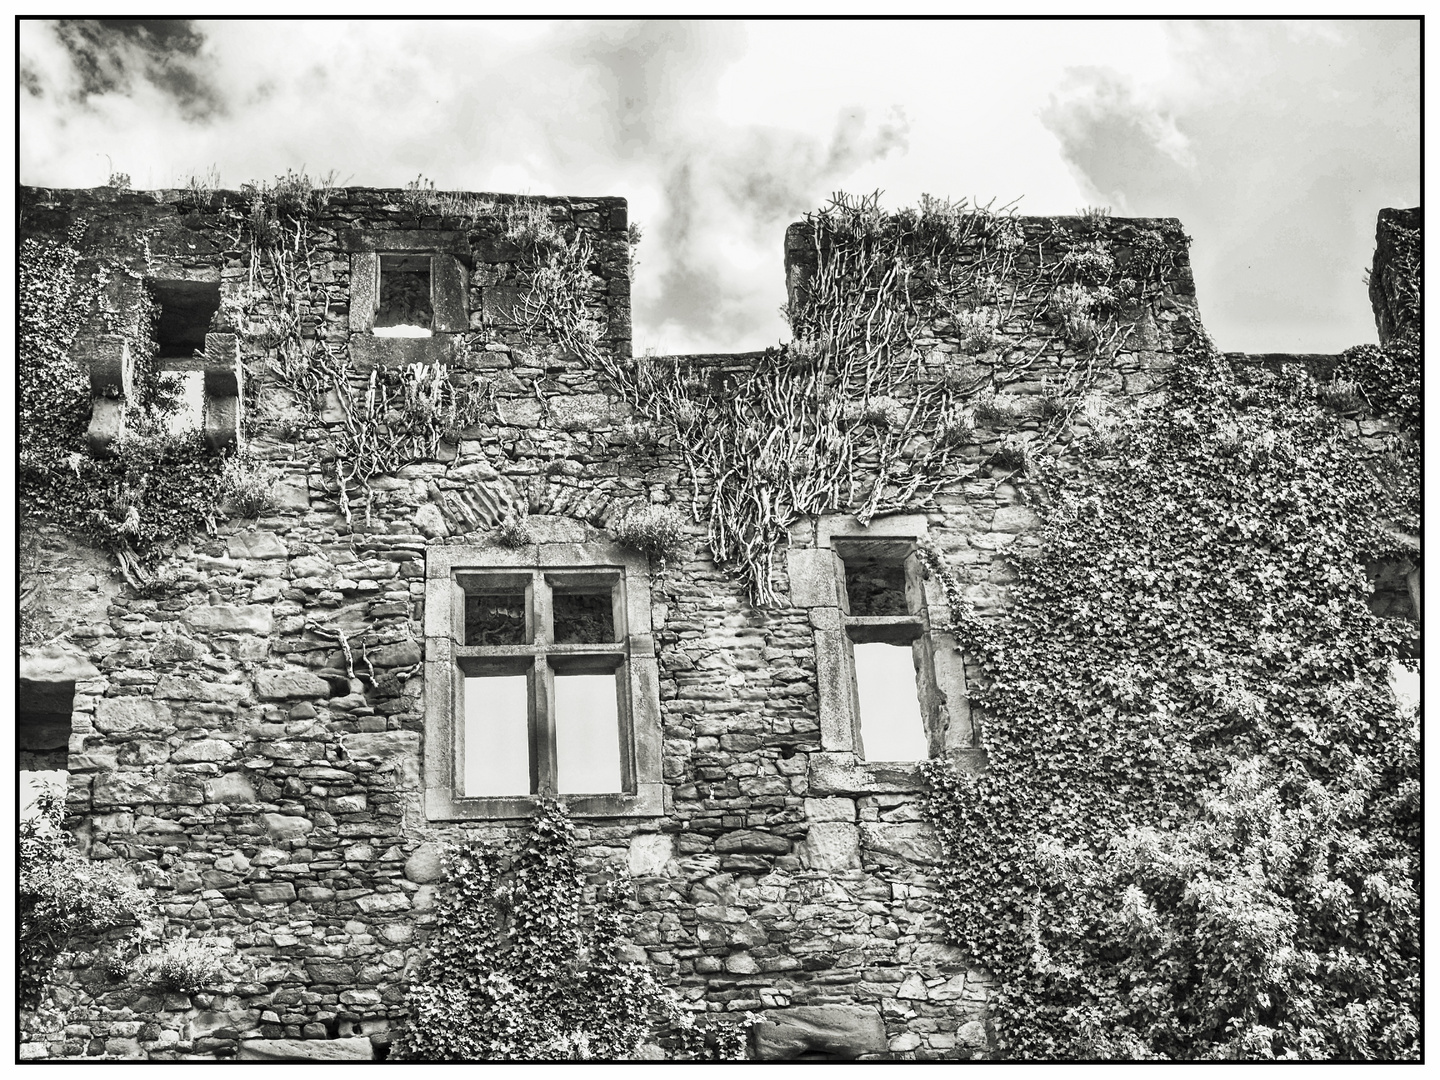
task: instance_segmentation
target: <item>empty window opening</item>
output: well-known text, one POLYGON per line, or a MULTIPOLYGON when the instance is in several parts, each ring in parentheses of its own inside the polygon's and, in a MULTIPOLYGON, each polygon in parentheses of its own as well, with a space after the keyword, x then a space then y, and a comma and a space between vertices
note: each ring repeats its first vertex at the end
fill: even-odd
POLYGON ((464 642, 467 646, 490 646, 519 645, 528 643, 531 637, 527 624, 527 605, 524 589, 503 592, 480 592, 467 590, 465 595, 464 642))
POLYGON ((45 682, 20 679, 18 683, 16 725, 21 817, 34 816, 39 793, 46 788, 57 789, 63 797, 68 778, 68 758, 74 690, 74 682, 45 682))
POLYGON ((159 317, 154 331, 160 359, 189 359, 205 347, 205 337, 220 306, 220 281, 198 281, 178 279, 150 279, 147 283, 153 297, 159 306, 159 317))
POLYGON ((849 605, 849 614, 853 616, 881 616, 910 614, 906 596, 906 575, 904 565, 899 562, 849 557, 845 561, 845 582, 849 605))
POLYGON ((203 427, 205 406, 204 372, 200 370, 180 370, 165 372, 164 377, 168 384, 164 390, 165 410, 163 414, 166 430, 171 434, 177 435, 199 430, 203 427))
POLYGON ((860 742, 864 759, 871 761, 924 761, 930 756, 925 727, 920 709, 916 658, 913 645, 879 641, 853 643, 854 667, 860 742))
POLYGON ((380 255, 379 260, 379 301, 374 326, 375 336, 406 337, 430 337, 434 318, 431 287, 431 259, 429 255, 380 255))
POLYGON ((529 726, 530 705, 529 676, 524 673, 497 674, 463 679, 464 730, 461 751, 464 796, 471 797, 528 795, 533 789, 529 726))
POLYGON ((599 590, 582 587, 570 588, 557 583, 552 585, 553 597, 554 642, 560 644, 603 643, 616 641, 613 594, 610 589, 599 590))

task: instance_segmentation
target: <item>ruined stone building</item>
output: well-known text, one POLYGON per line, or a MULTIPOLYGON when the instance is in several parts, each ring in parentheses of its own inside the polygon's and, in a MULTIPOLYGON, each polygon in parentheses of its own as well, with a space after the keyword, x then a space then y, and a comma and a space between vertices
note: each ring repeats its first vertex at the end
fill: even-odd
MULTIPOLYGON (((726 356, 631 356, 631 242, 624 199, 486 196, 281 186, 243 192, 22 191, 20 233, 77 251, 72 363, 89 404, 84 441, 57 478, 117 459, 146 400, 167 377, 206 451, 247 468, 253 503, 230 492, 172 538, 159 481, 126 480, 87 530, 42 520, 21 537, 27 629, 19 663, 19 769, 65 775, 67 824, 90 860, 121 860, 154 895, 172 933, 225 939, 248 964, 246 978, 187 996, 79 969, 61 974, 54 1009, 22 1016, 22 1057, 381 1058, 403 1018, 405 985, 442 872, 441 848, 461 834, 501 841, 552 791, 570 808, 587 865, 623 864, 634 883, 634 947, 670 985, 714 1010, 762 1012, 756 1047, 765 1056, 985 1057, 989 977, 947 939, 930 903, 937 847, 920 805, 923 759, 985 769, 985 718, 968 706, 966 661, 950 634, 950 598, 925 554, 940 553, 979 618, 999 618, 1014 574, 1006 555, 1035 545, 1036 514, 1019 479, 1028 455, 1060 461, 1106 412, 1162 400, 1166 369, 1200 325, 1182 231, 1173 220, 996 218, 935 208, 968 275, 969 308, 945 307, 947 263, 932 260, 905 287, 937 282, 939 299, 892 326, 882 308, 832 327, 816 307, 866 268, 828 257, 840 233, 796 224, 784 239, 795 345, 726 356), (1123 335, 1105 336, 1083 291, 1129 265, 1136 303, 1123 335), (827 339, 860 343, 826 368, 827 339)), ((1387 604, 1418 600, 1418 557, 1381 574, 1387 604)), ((1354 436, 1380 439, 1384 421, 1364 421, 1354 436)))

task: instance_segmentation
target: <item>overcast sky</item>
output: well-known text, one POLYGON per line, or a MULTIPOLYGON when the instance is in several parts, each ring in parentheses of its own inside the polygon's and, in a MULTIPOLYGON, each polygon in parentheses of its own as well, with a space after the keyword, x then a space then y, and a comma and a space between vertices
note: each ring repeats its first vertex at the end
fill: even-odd
POLYGON ((1362 276, 1370 261, 1377 209, 1419 204, 1419 22, 839 22, 681 23, 197 22, 141 25, 118 22, 20 24, 20 180, 26 184, 91 188, 124 171, 138 188, 174 187, 215 165, 226 188, 301 166, 355 184, 398 187, 422 174, 440 189, 627 197, 644 234, 635 289, 635 348, 669 352, 754 350, 783 340, 783 228, 837 191, 882 191, 891 210, 924 194, 1019 203, 1020 212, 1047 216, 1103 204, 1119 215, 1178 216, 1191 236, 1202 317, 1223 350, 1331 352, 1376 338, 1362 276))

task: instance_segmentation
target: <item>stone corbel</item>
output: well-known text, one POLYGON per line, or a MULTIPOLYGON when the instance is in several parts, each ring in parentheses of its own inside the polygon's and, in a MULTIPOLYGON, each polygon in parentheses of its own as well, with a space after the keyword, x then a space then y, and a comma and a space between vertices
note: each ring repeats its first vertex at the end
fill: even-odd
POLYGON ((243 408, 243 369, 237 335, 229 333, 207 333, 205 339, 204 396, 204 440, 211 450, 238 450, 243 408))
POLYGON ((110 453, 124 426, 126 405, 133 395, 133 368, 128 343, 119 336, 107 335, 93 340, 91 347, 81 352, 80 359, 89 370, 92 399, 92 414, 86 437, 92 450, 97 455, 110 453))

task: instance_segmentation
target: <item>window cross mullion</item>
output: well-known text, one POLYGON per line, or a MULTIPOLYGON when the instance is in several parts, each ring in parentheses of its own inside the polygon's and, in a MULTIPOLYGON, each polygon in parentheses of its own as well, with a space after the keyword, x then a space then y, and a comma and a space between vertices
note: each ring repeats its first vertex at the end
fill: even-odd
POLYGON ((537 649, 532 677, 533 691, 530 714, 532 775, 537 793, 554 797, 558 790, 558 763, 554 707, 555 693, 553 670, 547 660, 546 651, 554 639, 553 597, 544 572, 537 570, 532 573, 530 588, 530 615, 532 640, 537 649))

